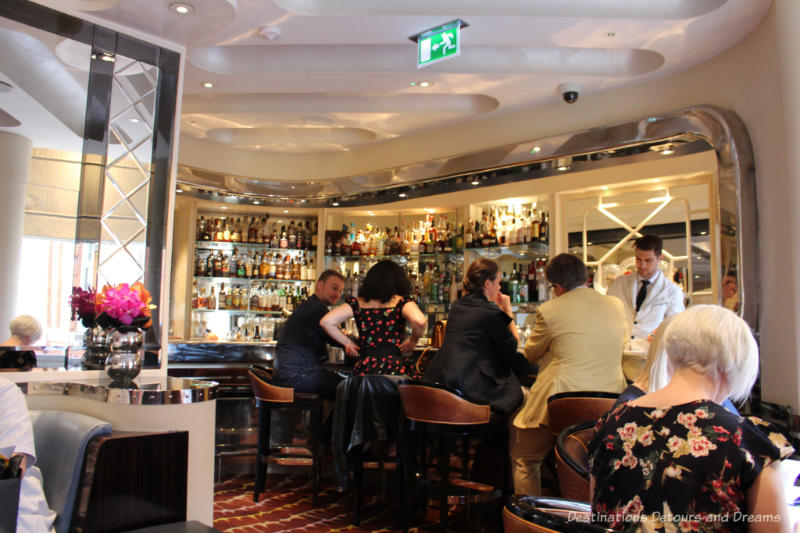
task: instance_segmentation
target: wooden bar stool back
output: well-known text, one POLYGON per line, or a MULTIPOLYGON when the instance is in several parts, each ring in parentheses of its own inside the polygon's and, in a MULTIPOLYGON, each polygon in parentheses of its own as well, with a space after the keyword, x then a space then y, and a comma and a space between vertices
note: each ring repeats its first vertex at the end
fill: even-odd
POLYGON ((248 371, 258 410, 258 432, 256 470, 253 501, 257 502, 260 494, 265 488, 268 465, 270 463, 286 466, 296 466, 311 467, 311 479, 313 494, 313 505, 317 503, 321 474, 321 458, 319 441, 321 426, 321 400, 317 394, 296 393, 293 388, 273 383, 271 373, 263 367, 251 366, 248 371), (305 447, 285 446, 270 447, 271 415, 273 411, 298 412, 308 412, 310 417, 309 429, 310 433, 305 447))
POLYGON ((553 433, 557 435, 565 428, 581 422, 595 422, 610 410, 618 397, 619 394, 600 391, 577 391, 554 394, 548 398, 548 410, 549 426, 553 433))
POLYGON ((588 444, 594 435, 595 422, 583 422, 566 428, 560 432, 556 440, 555 447, 556 467, 560 494, 562 498, 585 502, 589 502, 589 479, 590 475, 589 466, 588 444))
MULTIPOLYGON (((437 467, 440 480, 439 497, 439 526, 442 531, 446 530, 448 518, 448 494, 457 492, 475 490, 483 492, 491 492, 495 488, 468 480, 469 466, 468 449, 466 443, 471 436, 481 434, 488 428, 490 421, 490 406, 469 401, 455 392, 440 385, 417 381, 403 384, 398 387, 407 422, 407 432, 437 436, 439 440, 439 454, 437 467), (463 453, 461 460, 462 478, 450 478, 450 455, 453 438, 464 437, 463 453)), ((413 490, 410 460, 405 460, 407 488, 413 490)), ((405 531, 408 523, 403 523, 405 531)))

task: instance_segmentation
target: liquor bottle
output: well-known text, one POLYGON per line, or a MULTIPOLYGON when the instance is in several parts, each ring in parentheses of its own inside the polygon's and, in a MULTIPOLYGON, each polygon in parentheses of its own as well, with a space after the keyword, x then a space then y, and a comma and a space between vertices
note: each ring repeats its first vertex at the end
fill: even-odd
POLYGON ((262 284, 254 289, 255 303, 251 298, 251 309, 256 309, 259 311, 269 311, 269 296, 266 287, 262 284))
POLYGON ((528 297, 529 301, 533 302, 538 301, 538 289, 536 275, 536 266, 535 262, 531 262, 529 266, 527 279, 528 285, 528 297))
POLYGON ((236 277, 241 278, 248 277, 246 271, 246 254, 242 253, 244 254, 239 255, 237 261, 237 270, 236 277))
POLYGON ((539 241, 540 229, 540 222, 538 212, 532 208, 531 211, 531 231, 530 229, 531 237, 531 241, 539 241))
POLYGON ((214 258, 213 267, 213 277, 221 277, 222 273, 222 252, 220 249, 217 254, 214 258))
POLYGON ((473 232, 472 221, 471 218, 465 227, 463 240, 465 248, 472 248, 473 244, 473 232))
POLYGON ((541 215, 541 220, 540 224, 539 237, 540 242, 547 243, 549 235, 549 229, 547 217, 547 212, 543 211, 541 215))
POLYGON ((192 293, 191 308, 193 309, 197 309, 198 307, 198 295, 197 284, 196 280, 194 280, 192 286, 192 293))
POLYGON ((205 260, 200 257, 199 251, 195 251, 195 263, 194 276, 205 276, 205 260))
POLYGON ((254 331, 253 340, 257 341, 261 339, 259 327, 258 323, 257 325, 256 323, 254 331))
POLYGON ((317 221, 313 221, 313 228, 311 231, 311 245, 308 249, 312 250, 316 250, 318 245, 318 225, 317 221))
POLYGON ((518 288, 519 302, 524 303, 529 301, 529 288, 527 278, 527 273, 524 273, 522 269, 522 265, 520 265, 518 280, 518 288))
POLYGON ((249 227, 248 225, 247 240, 248 243, 257 243, 258 235, 258 231, 256 223, 255 217, 251 217, 249 227))
POLYGON ((230 261, 228 257, 223 255, 221 265, 220 277, 230 277, 230 261))
POLYGON ((196 235, 195 240, 199 241, 203 239, 203 235, 205 231, 205 221, 204 216, 201 215, 198 220, 196 226, 196 235))
POLYGON ((280 234, 277 227, 277 223, 272 223, 272 231, 269 242, 271 248, 276 248, 276 249, 280 247, 280 234))
POLYGON ((269 269, 269 265, 267 261, 266 252, 262 252, 261 259, 259 265, 258 279, 265 279, 268 277, 269 269))
POLYGON ((519 294, 519 281, 518 277, 517 266, 515 262, 512 270, 509 281, 509 295, 512 303, 520 303, 519 294))
POLYGON ((213 284, 211 287, 209 296, 207 300, 207 308, 211 310, 216 310, 217 304, 217 300, 214 289, 214 288, 213 284))
POLYGON ((215 219, 213 240, 221 242, 223 241, 224 234, 224 230, 221 219, 215 219))
POLYGON ((200 309, 206 309, 207 307, 207 299, 205 293, 205 288, 201 287, 199 291, 197 306, 200 309))
POLYGON ((223 310, 227 309, 227 299, 226 301, 227 295, 225 289, 225 283, 223 282, 220 287, 218 298, 218 309, 223 310))
MULTIPOLYGON (((235 309, 234 304, 234 289, 232 285, 226 293, 225 298, 225 307, 230 310, 235 309)), ((221 302, 221 298, 220 296, 220 300, 221 302)))
POLYGON ((241 221, 238 217, 233 225, 230 236, 230 242, 241 242, 241 234, 240 229, 241 225, 241 221))
POLYGON ((290 249, 297 249, 297 230, 294 221, 292 220, 289 225, 287 232, 288 237, 287 242, 287 247, 290 249))

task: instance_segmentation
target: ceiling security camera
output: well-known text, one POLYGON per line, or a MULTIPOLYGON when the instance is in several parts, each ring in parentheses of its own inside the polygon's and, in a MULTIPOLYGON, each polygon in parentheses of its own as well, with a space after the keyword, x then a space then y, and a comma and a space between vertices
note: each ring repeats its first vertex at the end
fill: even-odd
POLYGON ((567 83, 563 83, 558 86, 558 91, 566 103, 570 104, 574 103, 578 100, 581 88, 581 86, 579 83, 569 82, 567 83))

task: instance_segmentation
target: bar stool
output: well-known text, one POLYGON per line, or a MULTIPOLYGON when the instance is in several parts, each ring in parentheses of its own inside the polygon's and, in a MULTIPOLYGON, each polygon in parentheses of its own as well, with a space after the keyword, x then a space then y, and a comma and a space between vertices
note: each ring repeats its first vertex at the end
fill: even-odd
POLYGON ((561 497, 571 500, 588 502, 590 495, 588 444, 594 435, 595 422, 583 422, 566 428, 559 433, 556 439, 555 448, 556 467, 559 487, 561 497))
POLYGON ((553 433, 557 435, 565 428, 581 422, 595 422, 602 416, 611 410, 619 394, 600 391, 574 391, 554 394, 548 398, 548 410, 549 426, 553 433))
POLYGON ((591 509, 589 503, 571 501, 566 499, 529 496, 512 496, 503 509, 503 524, 505 533, 613 533, 610 529, 590 523, 591 509))
MULTIPOLYGON (((467 441, 471 437, 484 434, 490 425, 490 405, 468 401, 452 390, 441 385, 418 381, 398 385, 399 392, 407 421, 406 428, 407 436, 433 436, 439 438, 438 463, 437 468, 440 480, 439 485, 439 527, 442 532, 446 530, 448 519, 448 495, 452 492, 466 491, 468 506, 470 491, 492 492, 494 487, 468 480, 469 461, 467 441), (451 465, 450 460, 451 447, 455 438, 461 438, 464 446, 462 455, 461 466, 463 478, 450 478, 451 465)), ((413 468, 408 443, 404 435, 402 445, 403 451, 401 457, 406 478, 405 489, 413 489, 413 468)), ((404 512, 402 518, 404 531, 408 530, 407 518, 404 512)), ((404 501, 410 501, 407 496, 404 501)))
POLYGON ((253 502, 257 502, 265 487, 268 464, 272 463, 285 466, 310 466, 314 504, 316 507, 321 475, 321 460, 319 438, 321 427, 321 401, 318 395, 306 393, 295 393, 294 389, 271 382, 271 373, 263 367, 250 366, 248 370, 259 414, 256 468, 253 502), (272 411, 308 412, 310 416, 310 433, 306 447, 299 449, 291 446, 270 448, 271 417, 272 411))

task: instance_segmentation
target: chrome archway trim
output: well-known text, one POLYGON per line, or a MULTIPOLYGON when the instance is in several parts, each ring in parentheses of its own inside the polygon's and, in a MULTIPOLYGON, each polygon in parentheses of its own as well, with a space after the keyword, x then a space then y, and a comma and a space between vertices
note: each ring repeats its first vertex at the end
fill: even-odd
POLYGON ((685 148, 676 150, 676 156, 700 150, 699 145, 713 148, 717 156, 720 190, 727 188, 734 196, 736 205, 726 210, 719 197, 715 208, 723 229, 736 231, 741 316, 758 332, 760 297, 758 253, 758 223, 753 149, 745 125, 734 112, 711 105, 700 105, 628 122, 503 146, 472 153, 396 167, 359 175, 320 181, 271 180, 220 174, 179 164, 178 184, 187 195, 229 203, 251 203, 257 199, 261 204, 301 207, 331 207, 334 202, 341 207, 372 205, 396 201, 401 191, 407 200, 470 188, 470 182, 478 178, 485 186, 536 179, 556 174, 558 159, 571 158, 571 171, 582 171, 621 162, 662 156, 648 151, 645 146, 670 141, 679 143, 685 148), (533 146, 540 149, 532 155, 533 146))

